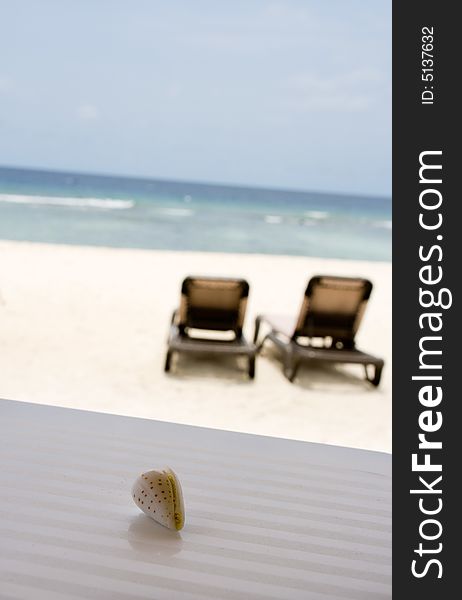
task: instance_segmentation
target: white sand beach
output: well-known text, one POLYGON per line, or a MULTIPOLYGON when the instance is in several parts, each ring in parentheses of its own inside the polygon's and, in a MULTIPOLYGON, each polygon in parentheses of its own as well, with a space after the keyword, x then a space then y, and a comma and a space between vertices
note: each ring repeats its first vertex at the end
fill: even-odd
POLYGON ((385 451, 391 451, 391 264, 298 257, 160 251, 66 246, 0 241, 0 397, 5 398, 171 421, 202 426, 385 451), (295 383, 291 384, 283 377, 281 365, 268 347, 257 361, 256 379, 251 383, 232 358, 181 358, 168 376, 164 374, 165 343, 172 311, 178 304, 181 281, 187 274, 238 276, 246 278, 251 287, 245 331, 250 339, 253 333, 253 318, 260 312, 294 315, 298 312, 307 281, 314 274, 356 275, 370 278, 375 287, 357 339, 360 348, 383 357, 386 362, 381 386, 376 390, 363 380, 361 367, 302 367, 295 383))

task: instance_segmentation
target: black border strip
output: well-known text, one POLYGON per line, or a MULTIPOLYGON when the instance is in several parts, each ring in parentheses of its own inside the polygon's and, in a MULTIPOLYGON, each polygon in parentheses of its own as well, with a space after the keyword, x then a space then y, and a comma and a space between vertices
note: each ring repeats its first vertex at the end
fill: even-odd
POLYGON ((462 370, 459 357, 460 319, 457 306, 460 295, 459 258, 462 254, 457 240, 462 237, 458 218, 460 199, 455 187, 459 169, 457 163, 460 152, 456 147, 457 130, 461 129, 455 104, 460 103, 456 89, 460 71, 456 59, 460 53, 455 4, 415 1, 393 3, 393 324, 393 463, 394 467, 393 514, 393 593, 395 598, 444 599, 457 597, 458 551, 457 543, 459 523, 455 516, 460 450, 455 441, 462 435, 456 413, 460 397, 456 384, 456 372, 462 370), (419 299, 419 288, 433 291, 435 299, 442 288, 450 290, 441 296, 447 305, 452 295, 452 306, 446 309, 434 306, 425 309, 421 303, 432 303, 429 293, 419 299), (418 454, 416 461, 421 464, 426 460, 442 467, 441 471, 412 471, 412 454, 418 454), (442 443, 442 448, 419 449, 418 433, 426 433, 426 439, 442 443), (423 35, 432 35, 432 49, 423 57, 423 35), (442 169, 424 169, 419 179, 419 155, 426 164, 441 165, 442 169), (421 213, 424 225, 436 224, 441 213, 441 227, 427 230, 418 220, 421 213), (421 203, 438 205, 441 195, 441 205, 433 210, 422 208, 421 203), (441 273, 443 278, 437 283, 423 283, 422 278, 436 279, 441 273), (441 351, 441 354, 421 354, 422 349, 441 351), (437 387, 441 387, 442 400, 431 402, 437 395, 437 387), (441 315, 432 319, 420 315, 430 312, 441 315), (425 386, 432 386, 426 396, 418 392, 425 386), (438 377, 442 379, 412 379, 413 376, 438 377), (432 53, 433 64, 421 62, 429 58, 432 53), (435 515, 423 514, 422 510, 435 511, 435 515), (423 340, 425 336, 441 336, 440 340, 435 338, 423 340), (414 569, 421 577, 412 574, 412 565, 415 559, 414 569), (435 328, 441 331, 430 331, 430 320, 435 328), (427 491, 412 494, 411 489, 427 491), (442 152, 423 155, 425 151, 442 152), (422 538, 422 533, 435 540, 422 538), (423 81, 427 73, 434 75, 423 81), (424 552, 418 553, 420 542, 424 552), (423 430, 435 427, 433 432, 423 430))

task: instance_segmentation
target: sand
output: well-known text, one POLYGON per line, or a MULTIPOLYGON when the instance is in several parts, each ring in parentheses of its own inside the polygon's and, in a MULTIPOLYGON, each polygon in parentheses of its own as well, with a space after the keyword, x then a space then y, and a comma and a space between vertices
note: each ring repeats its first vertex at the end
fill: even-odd
POLYGON ((105 412, 274 436, 391 452, 391 264, 298 257, 180 252, 66 246, 0 241, 0 397, 105 412), (358 275, 370 278, 374 285, 372 297, 357 339, 360 348, 383 357, 386 362, 381 386, 376 390, 363 380, 361 367, 302 367, 295 383, 291 384, 284 377, 275 352, 268 348, 257 361, 256 380, 250 383, 234 358, 200 358, 181 357, 175 364, 171 375, 164 375, 165 344, 171 313, 178 303, 181 280, 188 274, 242 276, 249 281, 251 288, 245 331, 251 338, 254 318, 259 311, 293 315, 298 311, 307 280, 314 274, 358 275))

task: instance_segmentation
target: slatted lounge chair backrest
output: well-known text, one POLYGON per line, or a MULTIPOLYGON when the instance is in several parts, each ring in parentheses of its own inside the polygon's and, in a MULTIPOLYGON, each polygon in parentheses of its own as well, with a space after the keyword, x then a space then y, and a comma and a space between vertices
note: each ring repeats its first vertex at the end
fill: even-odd
POLYGON ((329 276, 316 276, 309 281, 293 337, 329 337, 333 338, 334 343, 341 342, 344 347, 353 347, 355 336, 360 324, 372 290, 372 283, 366 279, 329 276))
POLYGON ((249 290, 249 285, 245 280, 241 279, 198 277, 187 277, 182 284, 181 300, 179 312, 179 322, 180 332, 188 328, 222 331, 234 331, 237 337, 241 337, 249 290))

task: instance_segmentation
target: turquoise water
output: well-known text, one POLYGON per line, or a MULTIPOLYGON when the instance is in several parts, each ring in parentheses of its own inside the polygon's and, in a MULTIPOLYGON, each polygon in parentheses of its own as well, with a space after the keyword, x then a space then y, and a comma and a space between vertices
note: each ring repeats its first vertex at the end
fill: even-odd
POLYGON ((277 254, 391 261, 391 200, 387 198, 351 196, 213 185, 192 183, 40 171, 0 167, 0 239, 69 244, 158 249, 277 254))

